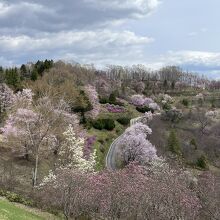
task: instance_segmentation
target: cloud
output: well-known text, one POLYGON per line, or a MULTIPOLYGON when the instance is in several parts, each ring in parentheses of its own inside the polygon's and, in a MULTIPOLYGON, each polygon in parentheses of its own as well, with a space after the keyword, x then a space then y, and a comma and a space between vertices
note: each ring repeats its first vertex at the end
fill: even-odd
POLYGON ((37 36, 29 36, 25 35, 15 36, 0 36, 0 52, 3 56, 7 57, 12 54, 14 62, 18 63, 21 58, 25 59, 30 53, 32 57, 52 57, 54 59, 74 59, 79 62, 86 62, 90 63, 92 62, 100 64, 109 63, 113 63, 115 59, 124 64, 126 58, 127 62, 130 60, 134 60, 134 54, 136 61, 142 56, 143 48, 150 43, 154 42, 154 39, 146 36, 139 36, 130 31, 123 31, 119 32, 106 29, 105 30, 87 31, 66 31, 55 33, 44 33, 37 36))
POLYGON ((194 37, 205 33, 209 30, 208 29, 204 27, 202 28, 201 29, 197 31, 193 31, 189 33, 188 34, 189 37, 194 37))
POLYGON ((2 33, 12 34, 12 28, 16 34, 33 34, 41 32, 53 32, 75 30, 90 29, 99 28, 103 26, 110 25, 124 20, 141 18, 148 15, 154 11, 159 5, 159 0, 111 0, 113 1, 105 0, 65 0, 63 1, 57 0, 15 0, 5 1, 0 3, 0 24, 2 33))
POLYGON ((146 65, 154 69, 158 69, 164 66, 174 65, 182 67, 185 70, 187 70, 195 72, 202 74, 204 74, 212 78, 216 78, 219 77, 220 71, 220 53, 211 52, 203 51, 196 51, 185 50, 181 51, 170 51, 166 53, 161 55, 157 58, 152 59, 147 62, 146 65))

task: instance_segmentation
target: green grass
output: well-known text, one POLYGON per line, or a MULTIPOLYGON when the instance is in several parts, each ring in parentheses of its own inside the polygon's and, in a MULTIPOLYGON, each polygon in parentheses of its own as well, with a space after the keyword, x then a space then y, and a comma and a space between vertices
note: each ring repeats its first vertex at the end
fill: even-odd
POLYGON ((13 204, 5 200, 0 200, 0 220, 44 220, 45 218, 38 216, 37 215, 27 211, 21 208, 17 207, 13 204))

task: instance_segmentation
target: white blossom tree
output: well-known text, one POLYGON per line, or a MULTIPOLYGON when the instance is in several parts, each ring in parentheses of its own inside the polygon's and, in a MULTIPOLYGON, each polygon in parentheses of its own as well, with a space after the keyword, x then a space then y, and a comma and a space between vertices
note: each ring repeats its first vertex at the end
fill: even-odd
POLYGON ((94 152, 90 156, 88 160, 84 158, 84 151, 83 153, 84 145, 84 139, 82 138, 77 137, 73 127, 72 125, 69 125, 68 129, 64 132, 65 141, 64 141, 59 152, 60 157, 61 167, 65 167, 70 169, 74 168, 84 172, 94 171, 95 165, 95 161, 96 153, 95 149, 94 152))

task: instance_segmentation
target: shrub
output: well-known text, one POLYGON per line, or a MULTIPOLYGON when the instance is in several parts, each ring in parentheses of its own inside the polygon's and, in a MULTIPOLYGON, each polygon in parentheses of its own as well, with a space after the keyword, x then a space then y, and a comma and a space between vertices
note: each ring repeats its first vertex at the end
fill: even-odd
POLYGON ((168 103, 164 103, 162 107, 164 109, 162 110, 168 111, 172 109, 172 106, 168 103))
POLYGON ((199 168, 206 169, 208 166, 206 157, 203 155, 199 158, 198 159, 196 163, 196 164, 199 168))
POLYGON ((102 104, 107 104, 109 101, 110 100, 106 97, 101 97, 103 98, 99 98, 99 102, 102 104))
POLYGON ((116 97, 115 93, 111 93, 109 97, 103 97, 101 98, 100 96, 99 101, 101 104, 107 104, 107 103, 116 105, 120 106, 124 106, 124 104, 116 99, 116 97))
POLYGON ((182 104, 186 107, 190 106, 189 105, 189 100, 185 98, 182 100, 182 104))
POLYGON ((92 124, 94 128, 100 130, 104 129, 104 124, 102 119, 99 119, 95 121, 94 120, 92 124))
POLYGON ((191 145, 194 146, 195 150, 197 149, 197 144, 195 138, 193 138, 190 142, 191 145))
POLYGON ((151 112, 154 113, 154 109, 150 108, 146 106, 142 107, 136 107, 136 110, 139 112, 143 113, 147 112, 151 112))
POLYGON ((130 122, 131 118, 127 117, 120 117, 122 118, 118 118, 117 120, 120 124, 124 125, 128 125, 130 122))
POLYGON ((116 96, 115 92, 114 92, 110 94, 109 99, 109 103, 114 104, 116 101, 116 96))
POLYGON ((107 130, 113 130, 115 128, 115 124, 114 120, 110 119, 104 119, 104 128, 107 130))
POLYGON ((182 111, 175 108, 173 108, 173 109, 165 111, 162 113, 162 117, 164 120, 171 121, 173 123, 178 122, 182 119, 183 115, 182 111))
POLYGON ((33 206, 33 201, 32 201, 29 199, 24 198, 20 195, 12 192, 6 191, 1 189, 0 192, 0 196, 6 197, 10 202, 14 202, 22 204, 29 206, 33 206))
POLYGON ((113 130, 115 127, 115 123, 113 119, 98 119, 94 121, 93 122, 92 124, 95 129, 102 130, 104 129, 109 130, 113 130))

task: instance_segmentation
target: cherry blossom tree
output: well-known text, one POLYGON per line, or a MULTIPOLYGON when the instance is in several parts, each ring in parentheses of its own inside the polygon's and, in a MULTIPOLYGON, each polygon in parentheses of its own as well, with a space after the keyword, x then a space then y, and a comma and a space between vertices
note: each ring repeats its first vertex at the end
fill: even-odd
POLYGON ((93 85, 89 85, 85 87, 85 91, 93 108, 92 110, 86 113, 87 116, 93 118, 93 119, 97 117, 100 111, 100 105, 99 101, 98 94, 96 91, 95 87, 91 86, 93 85))
POLYGON ((0 84, 0 114, 5 112, 9 110, 11 108, 14 101, 15 96, 14 95, 13 90, 12 90, 5 84, 0 84))
POLYGON ((72 126, 76 126, 78 122, 76 116, 66 112, 62 101, 55 106, 52 102, 48 97, 44 97, 40 99, 34 104, 32 102, 32 94, 28 91, 24 94, 19 94, 19 106, 27 106, 27 108, 22 108, 14 109, 7 119, 4 127, 2 128, 4 140, 12 147, 12 150, 20 152, 28 160, 30 154, 34 156, 35 161, 35 165, 33 175, 33 185, 36 186, 37 182, 38 167, 39 161, 39 157, 43 155, 50 150, 55 147, 57 148, 57 144, 59 144, 60 130, 65 128, 68 124, 72 124, 72 126), (25 94, 31 94, 30 96, 25 94))
POLYGON ((147 107, 152 109, 156 111, 157 110, 159 111, 160 110, 160 106, 155 102, 154 101, 152 98, 149 98, 142 95, 133 95, 131 98, 131 103, 137 107, 147 107))
POLYGON ((121 158, 120 158, 123 162, 124 166, 130 163, 135 161, 141 164, 144 164, 155 159, 157 159, 156 148, 147 140, 147 136, 152 133, 152 130, 147 126, 140 122, 133 125, 127 129, 118 143, 118 146, 120 146, 121 154, 121 158))
POLYGON ((23 90, 18 92, 15 94, 14 103, 14 107, 15 109, 20 108, 29 108, 31 107, 33 103, 32 104, 33 100, 33 95, 34 95, 31 89, 23 89, 23 90))

